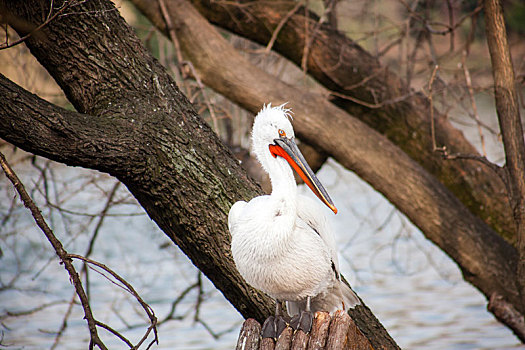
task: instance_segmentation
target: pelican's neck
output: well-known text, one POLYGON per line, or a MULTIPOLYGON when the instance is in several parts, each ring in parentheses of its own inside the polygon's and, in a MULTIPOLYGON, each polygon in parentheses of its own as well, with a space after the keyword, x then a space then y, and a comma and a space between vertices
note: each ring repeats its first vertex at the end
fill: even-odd
POLYGON ((289 215, 295 223, 295 220, 297 209, 297 185, 293 175, 293 171, 285 159, 279 157, 275 158, 271 157, 266 167, 271 181, 272 189, 271 197, 280 213, 280 215, 289 215))

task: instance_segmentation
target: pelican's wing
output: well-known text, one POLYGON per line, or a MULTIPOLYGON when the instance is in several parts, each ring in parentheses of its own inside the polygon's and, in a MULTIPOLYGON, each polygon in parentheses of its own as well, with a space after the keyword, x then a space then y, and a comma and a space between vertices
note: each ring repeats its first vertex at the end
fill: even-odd
POLYGON ((319 235, 328 249, 333 263, 333 267, 338 279, 340 275, 336 244, 332 228, 318 202, 306 196, 299 195, 298 201, 297 212, 300 219, 304 221, 307 225, 319 235))
POLYGON ((228 227, 231 235, 233 235, 235 230, 235 226, 241 216, 241 214, 247 204, 247 202, 243 201, 239 201, 235 203, 234 204, 229 211, 228 220, 228 227))

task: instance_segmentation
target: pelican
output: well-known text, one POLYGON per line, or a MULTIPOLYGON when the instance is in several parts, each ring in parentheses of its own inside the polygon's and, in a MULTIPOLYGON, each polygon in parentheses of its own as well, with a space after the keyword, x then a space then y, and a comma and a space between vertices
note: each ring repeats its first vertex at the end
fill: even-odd
POLYGON ((248 202, 238 201, 230 209, 228 220, 229 229, 232 237, 231 250, 238 271, 250 285, 274 298, 276 302, 275 317, 269 317, 263 326, 263 337, 277 337, 288 322, 295 328, 310 332, 313 318, 312 313, 316 311, 326 311, 331 312, 360 304, 360 300, 346 283, 341 282, 335 242, 331 228, 317 201, 298 193, 292 169, 296 171, 317 197, 336 214, 337 210, 332 200, 303 157, 294 140, 294 132, 291 122, 291 110, 282 106, 274 107, 270 104, 263 107, 256 117, 252 129, 252 145, 253 151, 263 168, 269 175, 272 187, 272 194, 255 197, 248 202), (286 302, 288 315, 293 316, 291 320, 282 314, 282 302, 286 302))

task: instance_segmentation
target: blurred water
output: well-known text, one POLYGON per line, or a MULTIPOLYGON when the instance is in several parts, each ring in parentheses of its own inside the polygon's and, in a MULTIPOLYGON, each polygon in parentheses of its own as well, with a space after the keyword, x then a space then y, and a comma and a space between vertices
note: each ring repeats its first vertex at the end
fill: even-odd
MULTIPOLYGON (((485 300, 475 289, 463 281, 455 264, 429 242, 382 197, 353 175, 331 161, 320 171, 319 178, 325 183, 339 210, 337 217, 326 211, 333 221, 340 250, 341 270, 403 349, 515 349, 521 346, 509 330, 497 323, 485 309, 485 300)), ((2 347, 30 349, 50 348, 59 329, 73 291, 63 267, 59 265, 43 235, 35 229, 31 218, 25 208, 16 207, 11 213, 8 225, 2 225, 0 279, 4 287, 14 277, 19 276, 12 287, 0 290, 0 314, 29 310, 44 303, 61 302, 28 316, 2 317, 2 347)), ((109 266, 130 282, 145 300, 152 305, 160 321, 169 313, 172 302, 187 288, 198 280, 197 271, 183 254, 178 251, 148 217, 140 213, 125 189, 120 187, 116 200, 119 204, 112 207, 109 214, 116 215, 131 213, 135 215, 106 217, 96 242, 92 258, 109 266)), ((189 292, 176 308, 175 316, 180 319, 169 321, 159 327, 159 349, 233 349, 243 319, 207 279, 202 278, 203 302, 199 309, 200 318, 220 337, 216 339, 202 323, 194 321, 196 303, 199 297, 196 289, 189 292)), ((105 206, 104 194, 113 187, 115 180, 94 172, 52 164, 50 173, 60 188, 50 189, 50 196, 70 211, 96 213, 105 206)), ((139 341, 147 328, 144 316, 136 302, 119 288, 91 271, 90 276, 92 305, 96 318, 120 331, 133 342, 139 341)), ((48 210, 49 221, 70 252, 83 254, 98 219, 48 210)), ((88 333, 80 306, 75 306, 57 349, 85 349, 88 343, 88 333)), ((4 178, 0 183, 2 218, 8 212, 14 194, 4 178)), ((27 166, 17 170, 27 184, 35 184, 42 188, 35 170, 27 166)), ((110 349, 125 348, 124 343, 100 329, 99 333, 110 349)), ((42 192, 34 191, 33 195, 44 204, 42 192)))

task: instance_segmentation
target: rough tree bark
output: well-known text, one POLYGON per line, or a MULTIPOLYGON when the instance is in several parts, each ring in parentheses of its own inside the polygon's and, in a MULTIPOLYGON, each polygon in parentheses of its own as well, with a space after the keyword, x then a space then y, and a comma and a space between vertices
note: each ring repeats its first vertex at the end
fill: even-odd
MULTIPOLYGON (((261 104, 270 101, 277 103, 289 101, 295 112, 294 127, 298 136, 334 158, 344 166, 352 170, 382 193, 408 216, 427 236, 456 261, 462 270, 465 278, 483 292, 488 298, 499 290, 504 290, 505 299, 516 305, 519 299, 516 284, 515 268, 517 261, 517 252, 464 207, 447 189, 387 139, 356 119, 348 115, 320 96, 306 92, 283 83, 278 79, 256 68, 240 55, 185 1, 168 1, 167 6, 180 45, 200 75, 203 82, 252 112, 259 110, 261 104)), ((157 6, 140 0, 132 0, 156 26, 165 31, 165 22, 157 6)))
MULTIPOLYGON (((247 200, 261 193, 260 189, 248 179, 231 153, 193 109, 166 71, 145 49, 109 1, 94 0, 87 2, 80 2, 48 25, 37 36, 32 35, 26 42, 32 53, 50 73, 79 112, 71 112, 53 105, 24 90, 0 75, 0 137, 25 150, 69 165, 86 167, 109 173, 124 183, 150 216, 243 315, 263 320, 271 313, 272 306, 269 298, 250 288, 239 275, 231 258, 227 228, 227 214, 232 203, 241 199, 247 200)), ((59 7, 61 2, 40 1, 0 1, 2 16, 22 35, 36 27, 49 11, 49 4, 59 7)), ((365 305, 357 307, 363 331, 375 348, 398 349, 396 344, 365 305)))
MULTIPOLYGON (((331 101, 387 137, 438 179, 462 201, 473 213, 481 218, 512 243, 516 241, 516 230, 507 199, 503 182, 491 169, 471 160, 444 161, 438 152, 433 151, 430 129, 429 103, 427 97, 411 90, 404 81, 348 37, 320 21, 318 17, 302 7, 296 7, 298 2, 277 0, 263 1, 244 0, 226 1, 192 0, 193 5, 212 23, 266 46, 281 22, 286 21, 275 38, 273 49, 299 66, 305 65, 307 73, 331 91, 347 96, 347 98, 332 96, 331 101), (305 51, 309 57, 304 58, 305 51)), ((435 115, 436 142, 438 146, 446 146, 449 153, 478 154, 476 150, 465 138, 462 133, 451 125, 445 115, 436 110, 435 115)))

